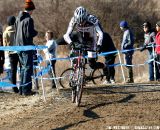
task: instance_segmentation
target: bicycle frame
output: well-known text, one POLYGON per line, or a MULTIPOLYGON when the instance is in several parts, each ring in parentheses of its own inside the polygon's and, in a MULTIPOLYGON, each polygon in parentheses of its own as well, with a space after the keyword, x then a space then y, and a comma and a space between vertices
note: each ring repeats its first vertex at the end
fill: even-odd
POLYGON ((95 77, 95 72, 99 72, 95 70, 97 69, 91 69, 90 67, 89 75, 86 75, 85 72, 86 68, 85 68, 87 63, 85 57, 84 59, 84 55, 86 52, 84 51, 92 51, 90 50, 86 50, 85 48, 83 49, 76 51, 72 49, 71 51, 74 53, 76 52, 76 56, 74 57, 77 57, 71 60, 71 65, 74 70, 78 67, 80 66, 81 61, 79 61, 83 59, 83 63, 84 75, 83 74, 85 82, 86 83, 91 81, 95 84, 97 84, 95 81, 95 80, 101 78, 102 80, 104 76, 103 71, 103 69, 101 73, 100 70, 98 76, 95 77))
POLYGON ((76 104, 78 107, 81 101, 82 93, 83 89, 82 91, 84 84, 84 78, 85 70, 84 68, 85 64, 84 60, 85 60, 83 56, 83 51, 79 50, 78 51, 78 57, 77 57, 71 61, 73 62, 73 60, 77 62, 74 63, 76 64, 72 63, 71 62, 73 70, 73 74, 71 74, 70 83, 71 88, 72 86, 72 102, 76 102, 76 104))

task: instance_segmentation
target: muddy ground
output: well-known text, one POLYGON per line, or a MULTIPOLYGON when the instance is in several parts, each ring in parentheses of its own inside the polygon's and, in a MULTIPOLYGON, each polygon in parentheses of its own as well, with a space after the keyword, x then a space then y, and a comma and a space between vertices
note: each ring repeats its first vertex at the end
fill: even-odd
POLYGON ((96 130, 119 129, 135 129, 139 128, 156 129, 160 129, 160 84, 152 84, 142 83, 140 84, 129 84, 125 85, 121 84, 112 86, 100 86, 86 87, 83 94, 81 106, 77 107, 72 103, 70 99, 71 93, 70 89, 62 89, 58 91, 55 89, 52 93, 49 88, 46 93, 46 103, 43 99, 42 93, 39 93, 38 95, 27 97, 22 96, 8 92, 0 92, 0 130, 96 130))

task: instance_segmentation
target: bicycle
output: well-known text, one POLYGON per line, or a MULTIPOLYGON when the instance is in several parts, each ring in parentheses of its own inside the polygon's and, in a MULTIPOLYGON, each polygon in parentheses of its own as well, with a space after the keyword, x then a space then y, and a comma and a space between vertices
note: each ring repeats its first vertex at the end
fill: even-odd
POLYGON ((76 104, 78 107, 81 101, 82 94, 83 88, 87 82, 91 81, 95 84, 97 84, 103 80, 104 78, 103 70, 101 69, 95 69, 90 71, 89 76, 86 75, 86 69, 85 64, 86 66, 86 60, 84 56, 87 49, 86 48, 83 44, 83 47, 82 44, 80 48, 76 48, 77 51, 78 49, 77 57, 72 59, 71 62, 71 64, 72 68, 67 68, 69 69, 64 70, 60 76, 61 77, 62 77, 59 81, 60 85, 64 88, 68 87, 69 85, 72 89, 72 101, 73 103, 76 102, 76 104))
MULTIPOLYGON (((103 69, 99 68, 100 69, 93 69, 89 68, 88 73, 87 75, 85 72, 85 82, 87 85, 90 81, 91 82, 95 85, 97 85, 103 82, 103 80, 105 80, 104 78, 103 69)), ((59 82, 62 88, 66 88, 70 87, 69 83, 70 75, 73 70, 73 68, 69 68, 65 69, 61 74, 60 77, 64 77, 60 79, 59 82)), ((88 68, 85 68, 86 71, 88 68)))

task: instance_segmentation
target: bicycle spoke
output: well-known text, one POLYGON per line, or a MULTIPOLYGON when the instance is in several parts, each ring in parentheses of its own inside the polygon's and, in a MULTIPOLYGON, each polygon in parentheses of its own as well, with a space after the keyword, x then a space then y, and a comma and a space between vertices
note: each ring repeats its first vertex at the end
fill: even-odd
POLYGON ((59 82, 61 86, 61 87, 65 88, 69 88, 70 86, 70 81, 73 71, 73 69, 71 68, 64 70, 62 74, 60 75, 61 79, 60 78, 59 82))

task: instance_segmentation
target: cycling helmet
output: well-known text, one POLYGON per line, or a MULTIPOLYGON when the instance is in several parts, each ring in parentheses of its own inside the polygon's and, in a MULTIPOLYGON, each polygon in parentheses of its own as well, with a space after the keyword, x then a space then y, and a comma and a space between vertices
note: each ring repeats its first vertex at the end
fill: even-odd
POLYGON ((81 6, 77 8, 74 12, 74 16, 76 23, 80 24, 81 23, 86 19, 87 13, 86 9, 83 7, 81 6))

